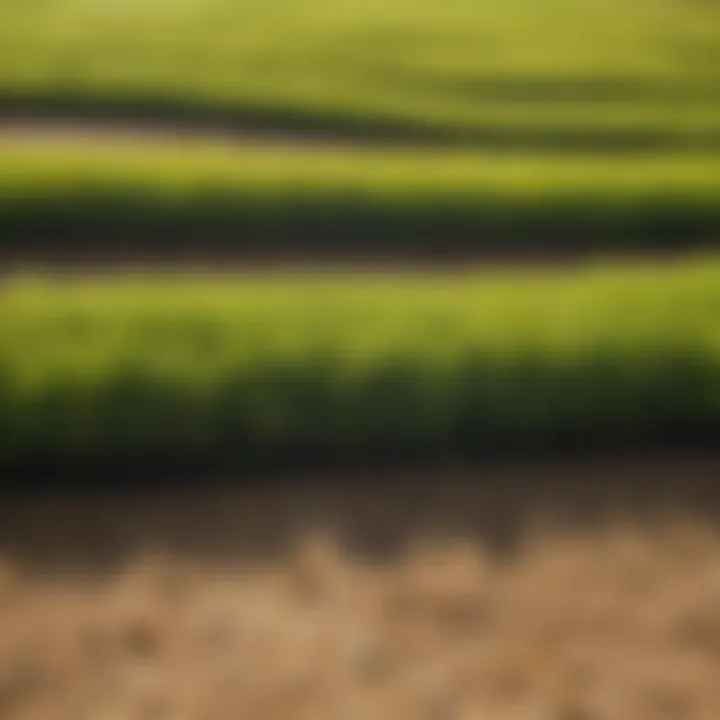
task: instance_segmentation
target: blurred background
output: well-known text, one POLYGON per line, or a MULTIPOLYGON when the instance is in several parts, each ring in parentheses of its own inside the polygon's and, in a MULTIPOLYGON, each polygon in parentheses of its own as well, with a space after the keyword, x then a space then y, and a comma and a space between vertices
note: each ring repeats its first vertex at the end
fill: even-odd
POLYGON ((161 0, 0 0, 0 710, 7 720, 191 720, 376 718, 446 720, 715 720, 720 714, 720 495, 720 5, 676 0, 161 0))

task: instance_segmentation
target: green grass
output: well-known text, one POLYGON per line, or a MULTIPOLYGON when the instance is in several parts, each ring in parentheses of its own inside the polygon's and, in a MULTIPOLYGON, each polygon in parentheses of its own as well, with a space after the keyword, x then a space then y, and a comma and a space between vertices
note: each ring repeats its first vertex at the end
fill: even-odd
POLYGON ((138 136, 136 146, 97 141, 91 145, 0 139, 0 250, 32 254, 35 244, 142 250, 187 239, 242 251, 340 251, 439 252, 560 248, 609 249, 707 244, 716 240, 720 226, 720 12, 714 3, 679 0, 443 0, 41 0, 0 0, 0 113, 63 114, 73 117, 151 117, 172 123, 192 118, 260 130, 274 127, 290 135, 286 144, 263 149, 188 141, 164 146, 138 136), (338 142, 347 135, 366 139, 387 136, 404 145, 338 142), (309 130, 332 142, 309 145, 293 141, 309 130))
POLYGON ((653 267, 616 265, 564 274, 477 275, 462 277, 374 275, 85 278, 52 281, 42 277, 9 279, 0 291, 0 465, 7 469, 45 464, 55 469, 99 465, 118 467, 149 460, 164 465, 233 463, 237 466, 286 458, 369 458, 385 452, 410 452, 425 458, 461 451, 472 453, 682 445, 691 441, 713 446, 720 432, 720 259, 716 256, 653 267))
POLYGON ((457 150, 418 154, 412 150, 250 146, 186 141, 167 144, 99 141, 73 143, 0 140, 0 248, 15 250, 31 249, 38 236, 62 249, 74 237, 97 249, 152 249, 153 245, 192 235, 196 245, 213 244, 240 251, 319 248, 332 253, 359 250, 387 252, 461 249, 477 251, 560 246, 578 250, 673 246, 682 247, 714 240, 720 232, 720 160, 710 155, 665 153, 630 158, 518 153, 470 153, 457 150))
POLYGON ((4 106, 61 111, 224 118, 251 126, 272 125, 293 130, 319 129, 356 134, 400 135, 526 147, 612 148, 651 147, 717 148, 720 143, 720 12, 715 3, 678 0, 505 0, 496 3, 467 0, 159 0, 104 2, 95 0, 0 1, 0 99, 4 106))

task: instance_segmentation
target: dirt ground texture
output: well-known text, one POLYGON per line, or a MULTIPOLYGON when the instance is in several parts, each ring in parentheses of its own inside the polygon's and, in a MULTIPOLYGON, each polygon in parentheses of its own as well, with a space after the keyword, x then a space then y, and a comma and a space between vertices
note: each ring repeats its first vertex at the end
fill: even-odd
POLYGON ((720 528, 716 520, 719 461, 575 464, 531 470, 440 471, 375 473, 364 482, 301 484, 298 478, 267 484, 110 497, 7 498, 0 509, 0 717, 4 720, 194 720, 370 718, 447 720, 713 720, 720 716, 720 528))

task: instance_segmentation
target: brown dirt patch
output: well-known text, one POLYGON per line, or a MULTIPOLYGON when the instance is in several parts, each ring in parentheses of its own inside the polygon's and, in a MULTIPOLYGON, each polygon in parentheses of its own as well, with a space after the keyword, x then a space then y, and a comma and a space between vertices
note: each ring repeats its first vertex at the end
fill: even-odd
POLYGON ((340 483, 294 477, 244 489, 188 490, 118 498, 65 497, 6 500, 0 510, 0 715, 3 719, 76 720, 159 718, 202 720, 334 718, 552 720, 714 720, 720 713, 720 537, 717 521, 719 460, 682 458, 674 460, 558 463, 541 467, 511 466, 404 473, 398 469, 340 483))

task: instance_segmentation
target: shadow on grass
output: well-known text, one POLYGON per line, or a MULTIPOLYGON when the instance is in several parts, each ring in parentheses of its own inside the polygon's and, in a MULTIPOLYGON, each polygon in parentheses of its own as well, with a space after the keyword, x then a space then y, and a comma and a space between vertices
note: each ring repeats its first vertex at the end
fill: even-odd
MULTIPOLYGON (((241 140, 267 138, 282 141, 430 147, 459 147, 532 151, 605 152, 627 153, 663 150, 714 150, 720 147, 720 127, 691 132, 681 128, 593 125, 583 126, 565 122, 546 127, 533 125, 515 126, 500 122, 478 120, 470 124, 452 124, 421 117, 384 116, 370 113, 364 115, 342 109, 249 103, 245 101, 226 103, 215 101, 202 102, 179 97, 131 93, 100 97, 71 90, 61 90, 56 93, 43 91, 37 94, 0 92, 0 119, 15 121, 76 121, 80 129, 83 122, 137 125, 146 130, 155 128, 169 134, 195 132, 235 135, 241 140)), ((601 78, 580 84, 498 80, 488 79, 442 82, 440 86, 456 94, 494 101, 516 102, 625 101, 643 91, 642 87, 601 78)), ((684 102, 688 93, 681 90, 659 98, 666 102, 684 102)), ((720 90, 711 89, 705 93, 713 100, 720 90)), ((663 90, 644 89, 652 98, 663 90)))

